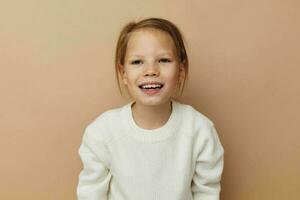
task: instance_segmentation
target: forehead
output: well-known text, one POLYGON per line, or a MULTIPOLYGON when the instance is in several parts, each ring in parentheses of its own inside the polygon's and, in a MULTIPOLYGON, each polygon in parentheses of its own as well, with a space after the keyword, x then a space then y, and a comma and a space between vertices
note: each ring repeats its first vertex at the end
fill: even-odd
POLYGON ((163 52, 167 52, 171 54, 173 54, 175 49, 175 46, 173 40, 169 34, 163 31, 152 28, 146 28, 138 30, 137 30, 131 33, 131 34, 128 41, 127 48, 127 53, 132 54, 130 53, 147 52, 148 50, 148 53, 153 52, 159 53, 163 52))

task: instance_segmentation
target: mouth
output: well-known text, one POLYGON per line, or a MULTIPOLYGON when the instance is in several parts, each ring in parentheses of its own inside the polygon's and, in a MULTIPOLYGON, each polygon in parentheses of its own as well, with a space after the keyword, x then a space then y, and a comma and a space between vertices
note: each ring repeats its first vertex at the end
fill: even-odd
POLYGON ((152 95, 160 93, 161 90, 164 86, 164 84, 159 82, 146 82, 148 83, 143 83, 138 86, 142 91, 143 92, 148 95, 152 95))

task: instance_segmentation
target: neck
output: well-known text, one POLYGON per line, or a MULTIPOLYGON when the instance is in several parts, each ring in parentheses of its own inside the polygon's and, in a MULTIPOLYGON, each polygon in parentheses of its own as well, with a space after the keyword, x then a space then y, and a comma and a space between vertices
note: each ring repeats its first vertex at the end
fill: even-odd
POLYGON ((160 127, 164 125, 168 120, 172 112, 171 101, 167 101, 167 102, 161 105, 157 106, 146 106, 141 104, 137 102, 134 102, 132 106, 132 111, 133 117, 138 126, 145 129, 155 129, 160 127))

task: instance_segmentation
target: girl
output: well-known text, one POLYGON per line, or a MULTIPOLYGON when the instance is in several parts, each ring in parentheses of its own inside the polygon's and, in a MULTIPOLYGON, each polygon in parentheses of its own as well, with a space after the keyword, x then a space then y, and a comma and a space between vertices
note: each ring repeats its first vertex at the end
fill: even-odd
POLYGON ((84 166, 79 176, 77 191, 78 200, 219 200, 220 182, 223 169, 223 157, 224 151, 212 121, 189 105, 178 102, 175 97, 182 92, 188 71, 188 59, 181 34, 177 27, 168 20, 157 18, 149 18, 136 23, 132 22, 126 25, 121 32, 117 43, 115 63, 116 74, 120 89, 121 79, 132 99, 129 104, 104 112, 90 124, 86 128, 79 151, 84 166))

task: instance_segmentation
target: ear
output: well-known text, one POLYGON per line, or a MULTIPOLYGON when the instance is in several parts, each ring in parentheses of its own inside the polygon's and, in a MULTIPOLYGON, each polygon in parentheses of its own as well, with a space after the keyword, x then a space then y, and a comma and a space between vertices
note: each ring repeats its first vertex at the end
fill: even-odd
POLYGON ((124 84, 127 85, 128 84, 126 71, 125 70, 125 66, 121 64, 118 64, 118 69, 121 77, 124 84))

